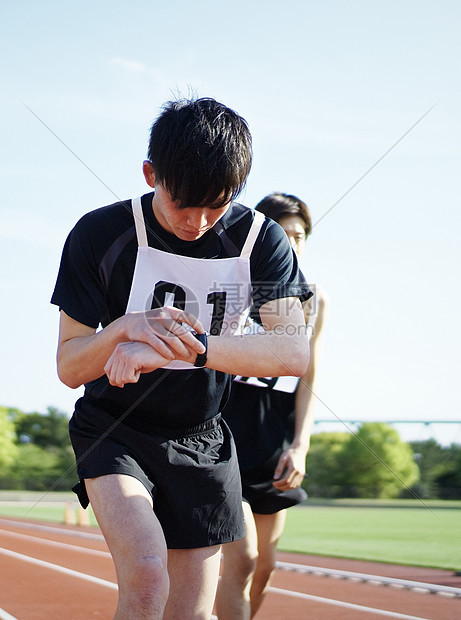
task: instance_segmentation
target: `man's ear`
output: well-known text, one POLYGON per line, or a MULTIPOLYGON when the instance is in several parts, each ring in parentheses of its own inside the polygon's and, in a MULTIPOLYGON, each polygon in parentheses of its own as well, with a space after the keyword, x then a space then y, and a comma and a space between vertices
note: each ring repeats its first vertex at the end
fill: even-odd
POLYGON ((155 188, 155 173, 151 163, 149 161, 145 160, 143 163, 143 172, 145 179, 147 183, 151 188, 155 188))

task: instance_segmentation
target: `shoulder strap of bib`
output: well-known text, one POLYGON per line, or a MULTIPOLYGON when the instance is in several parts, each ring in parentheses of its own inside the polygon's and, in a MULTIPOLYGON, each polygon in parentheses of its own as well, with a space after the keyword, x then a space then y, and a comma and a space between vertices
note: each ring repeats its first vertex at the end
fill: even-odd
POLYGON ((240 256, 240 251, 238 248, 228 236, 226 231, 220 220, 219 220, 214 224, 213 229, 220 239, 223 246, 227 253, 229 257, 236 257, 240 256))
POLYGON ((245 258, 249 258, 253 249, 254 244, 257 238, 263 224, 265 220, 265 216, 259 211, 254 211, 254 218, 251 226, 246 240, 241 252, 240 256, 245 258))
POLYGON ((132 199, 132 208, 138 242, 138 246, 147 246, 147 236, 143 213, 142 209, 141 198, 137 196, 137 198, 132 199))

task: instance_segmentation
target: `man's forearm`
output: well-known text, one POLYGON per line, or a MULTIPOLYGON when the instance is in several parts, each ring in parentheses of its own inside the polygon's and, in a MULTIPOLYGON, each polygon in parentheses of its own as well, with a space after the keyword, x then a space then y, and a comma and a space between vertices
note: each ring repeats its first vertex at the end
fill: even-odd
MULTIPOLYGON (((128 342, 145 343, 152 348, 154 361, 153 366, 157 367, 162 357, 165 365, 173 359, 195 359, 196 355, 203 352, 204 346, 196 340, 190 332, 189 328, 203 330, 202 324, 193 316, 175 308, 158 308, 147 312, 134 312, 123 315, 97 333, 90 327, 78 322, 61 311, 60 334, 58 352, 58 373, 61 381, 70 387, 74 388, 104 375, 106 363, 120 344, 128 342), (183 324, 188 325, 187 330, 183 324)), ((128 373, 131 378, 133 373, 128 373)), ((143 358, 145 353, 143 348, 143 358)))
MULTIPOLYGON (((126 339, 120 321, 116 321, 100 332, 96 332, 78 335, 68 339, 64 339, 60 342, 57 359, 58 373, 60 380, 67 386, 75 389, 83 384, 96 379, 104 374, 104 366, 118 343, 126 339)), ((68 316, 65 321, 73 321, 68 316)))
POLYGON ((310 438, 314 420, 315 398, 312 389, 312 384, 309 383, 305 376, 301 378, 296 392, 295 403, 295 426, 293 439, 291 444, 294 448, 299 446, 308 451, 310 444, 310 438))
POLYGON ((291 336, 267 332, 263 334, 241 336, 217 337, 209 336, 208 341, 208 350, 206 367, 232 374, 261 377, 266 376, 302 376, 306 371, 309 360, 309 344, 307 336, 303 334, 298 334, 291 336))

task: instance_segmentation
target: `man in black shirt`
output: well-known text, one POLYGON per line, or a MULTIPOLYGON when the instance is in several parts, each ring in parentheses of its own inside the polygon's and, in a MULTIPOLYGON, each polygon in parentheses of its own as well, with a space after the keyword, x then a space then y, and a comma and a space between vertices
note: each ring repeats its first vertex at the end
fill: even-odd
POLYGON ((153 191, 139 198, 118 203, 88 213, 75 225, 66 242, 52 302, 61 308, 57 374, 64 383, 73 388, 85 384, 84 396, 78 400, 69 426, 80 480, 75 489, 83 506, 90 501, 115 562, 120 594, 115 618, 210 618, 217 583, 221 545, 244 536, 238 465, 232 437, 220 414, 229 393, 230 373, 248 376, 303 375, 308 362, 309 350, 301 302, 312 295, 280 226, 233 201, 246 183, 251 164, 251 136, 245 120, 214 99, 169 102, 151 128, 148 158, 143 164, 144 178, 153 191), (243 330, 250 306, 257 312, 267 333, 244 337, 243 330))

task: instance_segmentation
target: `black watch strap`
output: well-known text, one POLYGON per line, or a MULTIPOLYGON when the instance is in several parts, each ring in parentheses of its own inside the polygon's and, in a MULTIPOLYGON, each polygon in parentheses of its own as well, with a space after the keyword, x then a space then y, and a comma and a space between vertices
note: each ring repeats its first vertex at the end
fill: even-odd
POLYGON ((206 332, 200 333, 202 334, 196 333, 193 334, 195 338, 205 346, 205 352, 201 354, 197 354, 197 357, 194 364, 194 367, 204 367, 207 361, 208 333, 206 332))

